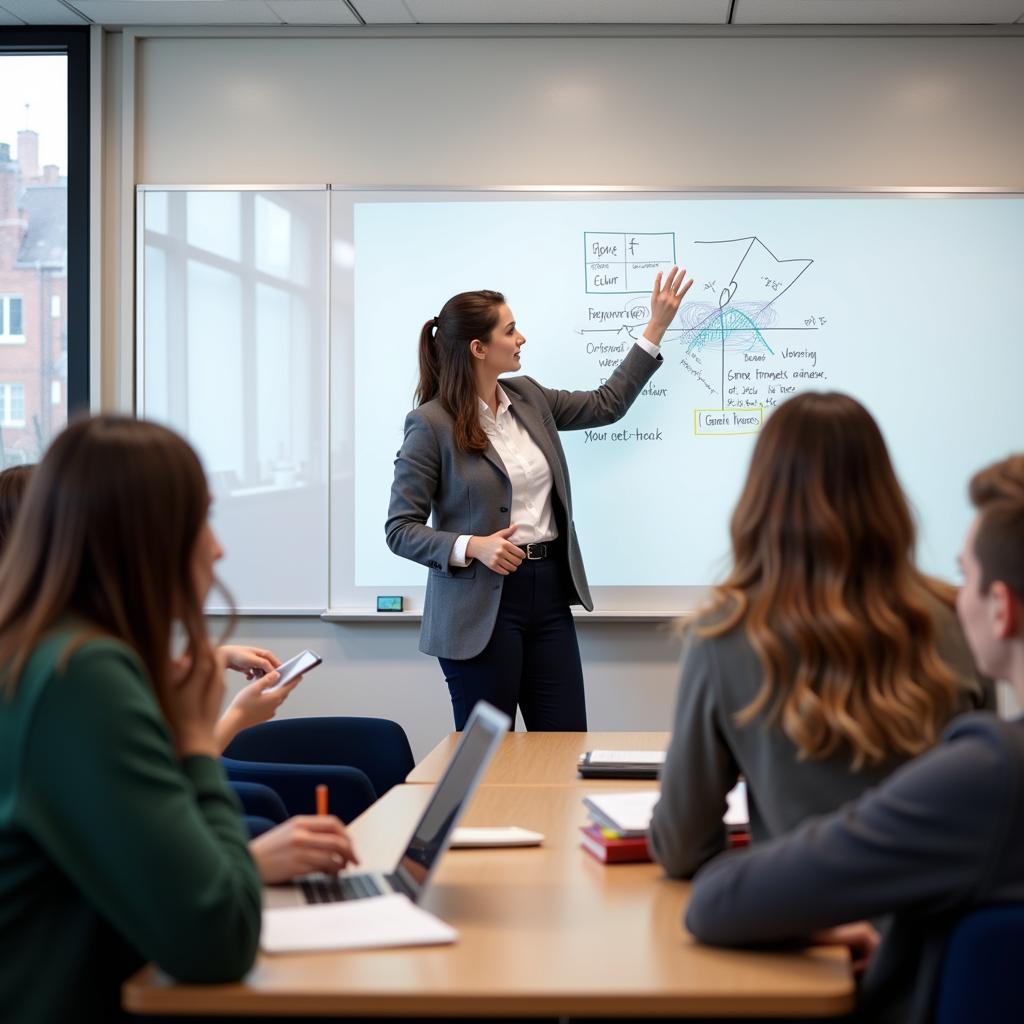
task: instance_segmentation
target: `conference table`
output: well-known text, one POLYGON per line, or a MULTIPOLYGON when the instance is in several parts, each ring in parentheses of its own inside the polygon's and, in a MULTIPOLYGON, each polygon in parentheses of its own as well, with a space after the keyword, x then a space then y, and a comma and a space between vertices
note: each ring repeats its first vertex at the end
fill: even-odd
MULTIPOLYGON (((666 734, 512 734, 506 737, 462 824, 481 826, 516 825, 545 834, 543 845, 534 848, 458 849, 447 853, 421 905, 456 928, 460 939, 452 946, 260 956, 247 978, 239 984, 206 986, 177 985, 149 966, 127 982, 123 991, 125 1008, 138 1014, 412 1016, 818 1016, 840 1015, 853 1008, 854 986, 846 952, 832 947, 774 953, 712 949, 697 945, 680 925, 690 885, 665 879, 655 864, 603 865, 579 847, 579 829, 587 821, 581 798, 596 785, 545 761, 539 752, 568 751, 574 766, 577 753, 592 748, 644 749, 639 740, 646 735, 652 750, 666 734), (537 777, 551 770, 547 784, 537 777)), ((395 787, 351 824, 350 829, 364 867, 391 869, 433 790, 425 777, 452 741, 449 737, 408 777, 423 779, 395 787)))

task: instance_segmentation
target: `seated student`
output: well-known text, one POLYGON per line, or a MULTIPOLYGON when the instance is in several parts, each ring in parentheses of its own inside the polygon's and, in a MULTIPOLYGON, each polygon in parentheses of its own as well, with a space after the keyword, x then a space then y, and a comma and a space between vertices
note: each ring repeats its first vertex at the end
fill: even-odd
MULTIPOLYGON (((250 850, 264 883, 269 884, 283 882, 299 875, 341 864, 350 852, 350 846, 339 821, 332 816, 295 816, 251 841, 250 850)), ((219 648, 229 669, 244 673, 253 680, 234 697, 216 723, 215 735, 218 751, 222 752, 239 731, 272 718, 279 707, 301 681, 300 677, 277 689, 272 689, 278 678, 276 669, 280 662, 271 650, 237 645, 225 645, 219 648)), ((0 471, 0 557, 4 552, 34 467, 27 464, 0 471)), ((215 558, 221 557, 219 546, 215 558)))
MULTIPOLYGON (((147 959, 182 981, 225 982, 240 978, 253 963, 260 928, 261 888, 236 801, 223 778, 215 729, 223 693, 223 657, 208 641, 202 612, 219 549, 207 519, 209 495, 199 460, 185 442, 163 426, 116 417, 100 417, 73 424, 54 440, 29 486, 0 574, 0 950, 0 1004, 3 1018, 20 1022, 114 1019, 119 1016, 119 984, 147 959), (177 624, 185 654, 172 661, 172 631, 177 624)), ((352 854, 344 829, 336 821, 323 854, 327 866, 352 854)))
POLYGON ((5 547, 12 528, 16 511, 19 506, 33 469, 32 465, 16 465, 0 471, 0 555, 5 547))
MULTIPOLYGON (((785 837, 716 858, 696 875, 685 924, 699 941, 721 945, 749 945, 809 937, 818 929, 891 914, 892 921, 864 976, 860 998, 862 1019, 913 1024, 931 1019, 931 1004, 950 925, 966 910, 985 903, 1024 900, 1024 718, 1010 723, 990 714, 961 716, 946 729, 939 745, 842 810, 812 821, 785 837)), ((964 583, 957 600, 960 619, 981 671, 1010 681, 1024 702, 1024 455, 1016 455, 975 475, 969 491, 978 511, 960 554, 964 583)), ((846 935, 862 942, 864 928, 849 927, 846 935)))
POLYGON ((733 567, 689 632, 672 735, 649 833, 651 852, 670 877, 687 877, 727 844, 722 820, 727 794, 742 773, 747 782, 752 836, 755 842, 790 831, 809 816, 830 811, 887 777, 896 767, 932 746, 948 721, 960 712, 994 704, 994 686, 980 683, 953 609, 953 589, 922 574, 913 564, 914 524, 877 424, 859 402, 842 394, 801 393, 778 407, 767 420, 755 445, 745 485, 731 520, 733 567))

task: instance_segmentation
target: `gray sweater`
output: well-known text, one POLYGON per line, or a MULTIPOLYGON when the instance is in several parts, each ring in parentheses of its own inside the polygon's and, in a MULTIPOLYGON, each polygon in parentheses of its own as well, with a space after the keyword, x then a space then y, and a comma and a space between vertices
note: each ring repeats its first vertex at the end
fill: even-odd
MULTIPOLYGON (((652 853, 670 877, 690 877, 705 862, 726 847, 727 836, 722 821, 727 794, 742 773, 747 784, 752 840, 757 842, 787 833, 810 817, 830 812, 886 778, 908 759, 899 756, 852 772, 849 749, 823 760, 800 760, 796 746, 776 723, 767 726, 760 717, 744 727, 737 724, 734 716, 753 701, 763 681, 760 661, 741 626, 718 638, 701 638, 692 633, 683 657, 682 674, 672 737, 661 778, 661 799, 654 809, 649 838, 652 853)), ((979 678, 954 612, 936 599, 933 604, 942 658, 965 680, 962 702, 955 713, 995 706, 994 685, 979 678)))
POLYGON ((856 920, 893 915, 861 985, 858 1019, 875 1024, 921 1024, 932 1019, 932 1006, 949 930, 965 911, 986 904, 1024 900, 1024 721, 1005 722, 990 714, 971 714, 957 719, 946 731, 939 746, 899 769, 890 779, 855 802, 784 837, 716 858, 696 875, 685 924, 701 942, 728 946, 757 945, 806 937, 816 930, 856 920))

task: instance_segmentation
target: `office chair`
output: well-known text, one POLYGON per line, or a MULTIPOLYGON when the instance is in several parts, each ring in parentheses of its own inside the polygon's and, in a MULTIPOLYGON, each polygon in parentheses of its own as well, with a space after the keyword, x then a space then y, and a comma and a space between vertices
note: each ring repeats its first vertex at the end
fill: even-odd
POLYGON ((1024 902, 983 907, 965 914, 951 930, 935 1001, 933 1024, 961 1024, 965 1021, 980 1022, 1005 1022, 1024 1019, 1024 993, 1019 976, 1020 951, 1024 946, 1024 902))
POLYGON ((253 782, 229 781, 241 804, 250 838, 254 838, 287 819, 288 815, 286 807, 278 794, 268 786, 253 782))
POLYGON ((274 720, 242 731, 229 744, 222 759, 231 780, 261 782, 277 791, 289 813, 315 813, 315 787, 319 782, 328 785, 330 810, 347 823, 395 785, 402 782, 415 764, 405 731, 395 722, 384 719, 357 717, 315 717, 274 720))

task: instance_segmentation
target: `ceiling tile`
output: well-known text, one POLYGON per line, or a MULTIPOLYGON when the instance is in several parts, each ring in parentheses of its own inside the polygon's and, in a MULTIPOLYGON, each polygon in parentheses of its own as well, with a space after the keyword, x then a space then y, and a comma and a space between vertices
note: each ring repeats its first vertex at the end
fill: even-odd
POLYGON ((1021 13, 1021 0, 737 0, 733 16, 733 24, 1011 24, 1021 13))
POLYGON ((285 24, 296 25, 359 25, 360 21, 352 12, 349 6, 342 0, 265 0, 268 6, 285 24))
POLYGON ((412 24, 415 20, 403 0, 352 0, 352 5, 367 24, 377 25, 382 24, 412 24))
POLYGON ((3 22, 8 24, 57 25, 89 25, 89 19, 76 13, 58 0, 3 0, 0 10, 4 11, 15 17, 15 22, 3 22))
POLYGON ((264 0, 174 0, 69 0, 78 11, 100 24, 111 25, 281 25, 281 19, 269 8, 264 0))
POLYGON ((22 26, 26 23, 23 19, 19 18, 12 14, 4 8, 0 6, 0 25, 11 25, 22 26))
POLYGON ((726 24, 731 0, 404 0, 417 23, 432 24, 726 24))

